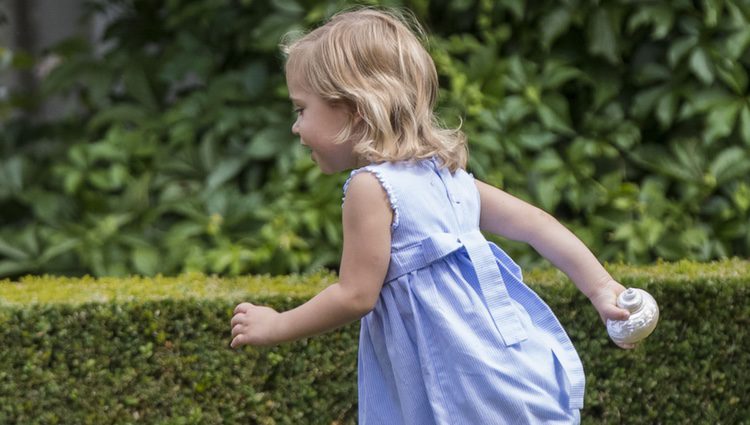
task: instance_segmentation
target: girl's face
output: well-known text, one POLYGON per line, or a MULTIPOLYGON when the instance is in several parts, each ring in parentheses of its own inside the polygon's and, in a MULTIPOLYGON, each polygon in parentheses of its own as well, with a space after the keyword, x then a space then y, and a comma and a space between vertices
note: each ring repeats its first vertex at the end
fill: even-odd
POLYGON ((349 111, 342 105, 331 105, 319 96, 308 91, 300 78, 295 78, 295 75, 289 75, 287 81, 290 97, 297 113, 297 118, 292 127, 293 134, 300 136, 301 143, 312 150, 312 158, 324 173, 329 174, 356 167, 357 161, 352 148, 352 142, 348 141, 338 144, 332 142, 350 119, 349 111))

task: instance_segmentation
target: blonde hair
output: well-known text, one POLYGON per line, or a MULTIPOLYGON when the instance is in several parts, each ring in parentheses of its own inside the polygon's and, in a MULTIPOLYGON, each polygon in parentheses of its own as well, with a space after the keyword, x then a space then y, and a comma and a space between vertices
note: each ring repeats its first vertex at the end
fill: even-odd
POLYGON ((396 12, 364 8, 338 13, 325 24, 295 41, 282 44, 282 49, 287 56, 285 72, 301 78, 309 90, 331 104, 345 104, 351 113, 351 118, 334 142, 341 143, 351 140, 355 154, 366 162, 379 162, 424 159, 435 156, 452 171, 465 167, 468 155, 465 136, 460 130, 443 128, 433 112, 438 96, 438 78, 434 63, 421 41, 426 35, 413 16, 396 12))

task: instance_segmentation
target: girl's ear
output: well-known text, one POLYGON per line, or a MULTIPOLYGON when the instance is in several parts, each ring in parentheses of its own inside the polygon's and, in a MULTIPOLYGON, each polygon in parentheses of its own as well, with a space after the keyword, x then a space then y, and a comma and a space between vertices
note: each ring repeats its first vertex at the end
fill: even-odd
POLYGON ((350 104, 351 125, 353 129, 361 125, 364 120, 364 116, 361 111, 358 105, 350 104))
POLYGON ((364 116, 358 108, 355 105, 351 110, 350 119, 350 123, 349 128, 351 129, 350 133, 354 139, 359 140, 363 138, 367 131, 367 124, 365 120, 364 116))

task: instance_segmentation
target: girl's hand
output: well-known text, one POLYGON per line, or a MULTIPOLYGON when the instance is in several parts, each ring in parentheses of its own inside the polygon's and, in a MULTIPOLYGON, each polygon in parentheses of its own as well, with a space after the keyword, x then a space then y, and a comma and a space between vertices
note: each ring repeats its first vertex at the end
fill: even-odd
MULTIPOLYGON (((610 278, 606 283, 597 289, 589 298, 591 302, 599 314, 601 319, 606 326, 607 319, 616 320, 626 320, 631 315, 628 310, 618 307, 616 303, 618 295, 626 289, 621 284, 610 278)), ((615 344, 624 349, 632 349, 636 347, 636 344, 615 344)))
POLYGON ((262 306, 256 306, 250 303, 241 303, 235 308, 233 317, 231 320, 231 333, 233 338, 230 345, 233 349, 243 345, 264 346, 276 344, 278 341, 278 329, 280 313, 271 308, 262 306))

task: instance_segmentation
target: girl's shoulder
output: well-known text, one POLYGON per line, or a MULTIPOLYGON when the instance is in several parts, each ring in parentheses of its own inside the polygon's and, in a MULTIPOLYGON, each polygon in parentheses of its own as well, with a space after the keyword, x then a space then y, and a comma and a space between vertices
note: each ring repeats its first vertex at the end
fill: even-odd
MULTIPOLYGON (((404 166, 399 162, 384 162, 382 163, 374 163, 352 170, 343 187, 342 207, 346 202, 347 194, 351 185, 353 180, 360 174, 368 174, 374 177, 378 182, 383 191, 385 192, 393 214, 392 229, 395 229, 399 223, 398 195, 391 182, 399 180, 396 176, 404 166)), ((374 196, 378 196, 377 191, 372 190, 374 196)))

